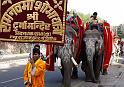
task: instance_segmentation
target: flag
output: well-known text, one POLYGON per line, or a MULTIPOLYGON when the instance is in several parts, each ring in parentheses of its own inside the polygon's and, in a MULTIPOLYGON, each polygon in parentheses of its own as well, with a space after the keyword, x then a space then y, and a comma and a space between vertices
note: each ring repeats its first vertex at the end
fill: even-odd
POLYGON ((49 56, 51 57, 47 58, 46 63, 46 69, 49 71, 54 71, 54 58, 53 54, 54 46, 53 44, 48 44, 50 45, 46 45, 46 57, 49 56), (52 54, 51 55, 51 53, 52 53, 52 54))

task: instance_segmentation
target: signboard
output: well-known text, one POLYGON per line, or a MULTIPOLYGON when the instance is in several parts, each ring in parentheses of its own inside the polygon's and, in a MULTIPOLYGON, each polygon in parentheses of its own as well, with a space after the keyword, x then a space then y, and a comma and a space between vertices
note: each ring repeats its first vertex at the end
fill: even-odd
POLYGON ((3 41, 23 42, 32 42, 51 43, 60 43, 60 44, 64 43, 64 38, 65 20, 66 7, 67 1, 65 0, 0 0, 1 9, 0 10, 0 40, 3 41))

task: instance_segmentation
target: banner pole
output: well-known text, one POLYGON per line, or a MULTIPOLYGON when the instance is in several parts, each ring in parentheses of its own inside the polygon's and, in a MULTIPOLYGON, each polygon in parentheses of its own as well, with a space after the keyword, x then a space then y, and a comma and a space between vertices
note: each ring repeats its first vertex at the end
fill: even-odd
MULTIPOLYGON (((31 45, 31 49, 30 58, 33 59, 33 48, 34 44, 32 42, 31 45)), ((32 84, 32 77, 31 74, 29 80, 30 84, 32 84)), ((32 69, 32 64, 31 66, 31 71, 32 69)))
POLYGON ((31 58, 33 58, 33 48, 34 44, 32 42, 31 47, 31 58))

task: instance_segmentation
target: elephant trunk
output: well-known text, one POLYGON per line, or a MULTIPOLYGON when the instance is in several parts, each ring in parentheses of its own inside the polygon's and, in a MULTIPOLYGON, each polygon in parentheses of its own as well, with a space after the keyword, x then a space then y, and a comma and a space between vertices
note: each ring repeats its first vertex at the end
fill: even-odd
POLYGON ((64 81, 63 83, 64 87, 71 87, 71 77, 72 65, 71 58, 70 61, 67 62, 63 61, 64 74, 63 82, 64 81))
POLYGON ((94 83, 96 81, 95 77, 94 68, 93 60, 94 62, 93 58, 95 53, 95 48, 89 47, 86 48, 87 59, 87 63, 88 67, 87 65, 88 71, 86 72, 90 74, 89 75, 87 75, 91 77, 87 77, 90 78, 94 83))
POLYGON ((87 72, 91 75, 88 76, 90 76, 92 81, 95 82, 96 82, 96 78, 95 77, 93 64, 93 60, 89 60, 87 61, 88 67, 89 72, 87 72))

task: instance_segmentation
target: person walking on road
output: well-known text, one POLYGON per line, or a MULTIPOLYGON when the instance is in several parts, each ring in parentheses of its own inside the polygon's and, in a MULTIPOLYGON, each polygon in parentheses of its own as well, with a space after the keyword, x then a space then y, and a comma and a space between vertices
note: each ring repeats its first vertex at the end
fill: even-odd
POLYGON ((35 48, 33 50, 33 58, 30 58, 28 62, 24 71, 24 85, 27 87, 44 87, 44 77, 46 68, 46 64, 45 63, 40 57, 40 50, 35 48))

